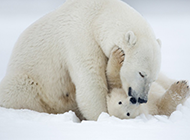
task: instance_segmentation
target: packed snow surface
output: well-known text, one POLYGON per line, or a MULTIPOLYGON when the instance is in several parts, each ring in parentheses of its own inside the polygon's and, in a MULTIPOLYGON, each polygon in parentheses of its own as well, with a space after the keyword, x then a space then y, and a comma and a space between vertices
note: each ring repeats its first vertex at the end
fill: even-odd
POLYGON ((99 117, 97 121, 84 121, 80 122, 73 112, 69 112, 62 114, 53 115, 53 114, 40 113, 28 110, 19 110, 0 108, 0 139, 3 140, 26 140, 24 139, 31 140, 77 140, 75 139, 84 140, 112 140, 125 139, 140 140, 138 139, 147 140, 166 140, 170 139, 175 140, 189 140, 190 136, 189 129, 190 131, 190 100, 188 100, 184 106, 180 105, 178 106, 176 111, 169 117, 156 115, 157 116, 144 116, 143 114, 134 119, 126 120, 121 120, 117 118, 112 117, 105 113, 102 113, 99 117))
MULTIPOLYGON (((73 112, 69 112, 62 114, 53 114, 41 113, 29 110, 22 110, 8 109, 0 107, 0 140, 126 140, 169 140, 167 139, 176 140, 190 140, 190 99, 188 99, 184 105, 179 105, 176 110, 170 117, 155 115, 157 116, 144 116, 143 114, 134 119, 126 120, 121 120, 104 113, 100 115, 97 121, 84 121, 80 122, 73 112)), ((190 35, 190 13, 169 15, 165 14, 163 10, 161 15, 157 15, 151 14, 151 11, 145 12, 141 9, 143 15, 150 24, 155 32, 156 36, 162 40, 162 71, 171 78, 178 80, 190 80, 190 35)), ((14 45, 20 34, 32 23, 45 14, 53 9, 47 6, 57 7, 53 3, 50 5, 44 5, 50 1, 37 0, 31 1, 26 5, 26 1, 21 0, 25 5, 18 6, 18 1, 12 1, 12 3, 5 1, 2 2, 0 8, 0 82, 5 74, 9 59, 14 45), (40 9, 44 6, 47 9, 40 9), (42 2, 41 6, 38 2, 42 2)), ((142 7, 138 2, 138 7, 142 7)), ((164 7, 169 7, 170 3, 166 6, 164 7)), ((63 2, 59 1, 59 5, 63 2)), ((179 5, 183 6, 183 2, 179 5)), ((158 10, 157 13, 161 13, 158 10)))

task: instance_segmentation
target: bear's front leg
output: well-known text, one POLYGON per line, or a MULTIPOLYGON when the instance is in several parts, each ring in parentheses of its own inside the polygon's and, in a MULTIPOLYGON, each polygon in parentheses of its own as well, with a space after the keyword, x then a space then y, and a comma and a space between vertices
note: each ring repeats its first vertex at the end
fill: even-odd
POLYGON ((101 77, 101 76, 96 74, 92 72, 88 73, 88 75, 85 71, 85 76, 80 78, 79 82, 76 83, 76 100, 80 111, 87 120, 97 120, 99 116, 102 112, 107 112, 106 97, 108 90, 107 91, 107 86, 106 79, 101 77))
POLYGON ((120 72, 120 69, 123 63, 125 54, 124 54, 123 50, 122 50, 116 46, 115 46, 111 52, 108 62, 107 66, 106 73, 108 84, 108 89, 111 90, 114 88, 121 88, 120 72))
POLYGON ((171 115, 172 112, 176 110, 177 105, 184 103, 184 101, 188 98, 190 93, 189 92, 189 87, 186 81, 180 81, 173 83, 170 87, 162 97, 158 103, 158 111, 160 115, 169 115, 167 116, 171 115))
POLYGON ((107 82, 105 73, 106 69, 107 59, 106 57, 101 50, 97 47, 93 47, 93 49, 83 48, 82 51, 78 50, 75 51, 72 56, 73 56, 69 66, 69 72, 73 83, 74 83, 76 90, 76 101, 79 109, 83 116, 88 120, 97 120, 99 116, 102 112, 107 112, 106 97, 108 91, 107 86, 107 82), (88 50, 89 51, 88 53, 84 52, 88 50), (76 56, 81 56, 79 57, 74 57, 76 56))

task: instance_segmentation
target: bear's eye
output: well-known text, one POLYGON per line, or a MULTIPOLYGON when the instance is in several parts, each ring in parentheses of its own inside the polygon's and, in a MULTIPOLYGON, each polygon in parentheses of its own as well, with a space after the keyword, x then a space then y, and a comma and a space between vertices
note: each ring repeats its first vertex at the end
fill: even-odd
POLYGON ((120 105, 123 103, 120 101, 117 103, 120 105))
POLYGON ((140 72, 139 71, 139 75, 143 78, 146 77, 140 72))

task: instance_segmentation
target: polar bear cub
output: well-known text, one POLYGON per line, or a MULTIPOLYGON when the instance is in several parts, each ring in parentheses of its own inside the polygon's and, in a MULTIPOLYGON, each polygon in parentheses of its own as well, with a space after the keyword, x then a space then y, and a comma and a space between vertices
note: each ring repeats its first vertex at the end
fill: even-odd
POLYGON ((107 69, 107 76, 108 82, 109 92, 107 96, 107 104, 108 112, 109 114, 117 117, 123 119, 133 118, 143 113, 143 114, 148 115, 146 114, 157 115, 165 115, 169 116, 176 108, 178 104, 180 104, 184 103, 189 96, 189 87, 186 81, 176 81, 169 85, 166 85, 168 79, 168 81, 171 79, 162 78, 164 77, 158 78, 158 81, 154 82, 151 86, 149 94, 149 99, 147 103, 145 104, 132 104, 131 101, 132 97, 126 94, 124 90, 122 89, 120 79, 119 73, 120 67, 121 67, 124 60, 124 52, 116 46, 112 51, 108 62, 107 69), (161 80, 163 80, 164 85, 161 85, 161 80))

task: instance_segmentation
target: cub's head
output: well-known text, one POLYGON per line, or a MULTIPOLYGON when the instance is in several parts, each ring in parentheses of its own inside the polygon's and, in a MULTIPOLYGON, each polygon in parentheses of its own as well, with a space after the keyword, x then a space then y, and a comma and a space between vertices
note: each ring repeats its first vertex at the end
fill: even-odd
POLYGON ((130 102, 134 104, 139 103, 146 103, 148 99, 148 93, 152 82, 156 80, 160 70, 161 58, 160 41, 150 37, 144 36, 140 36, 138 39, 137 37, 132 31, 128 31, 125 36, 125 37, 127 44, 123 49, 125 53, 125 59, 120 71, 120 78, 122 83, 122 87, 126 93, 130 96, 131 96, 130 102))
POLYGON ((117 117, 121 119, 125 119, 134 118, 139 115, 140 115, 141 111, 141 109, 139 105, 135 105, 131 104, 130 99, 131 98, 127 96, 127 95, 123 89, 116 89, 116 88, 112 90, 107 96, 107 103, 108 113, 113 116, 117 117))

